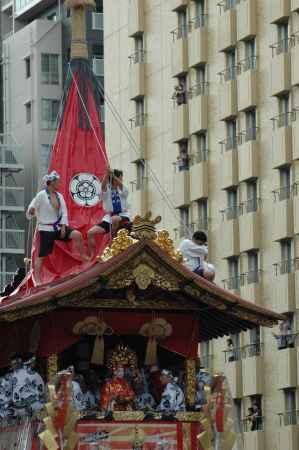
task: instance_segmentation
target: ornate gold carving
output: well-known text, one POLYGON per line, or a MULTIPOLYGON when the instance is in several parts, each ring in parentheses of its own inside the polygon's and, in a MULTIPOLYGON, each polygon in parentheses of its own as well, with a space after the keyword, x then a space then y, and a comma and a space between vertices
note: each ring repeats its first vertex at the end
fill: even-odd
POLYGON ((183 257, 182 253, 176 250, 174 246, 173 240, 169 238, 169 232, 166 230, 161 230, 160 232, 159 230, 157 237, 154 242, 166 253, 174 259, 179 262, 183 262, 183 257))
POLYGON ((194 311, 198 311, 195 303, 187 300, 178 301, 174 299, 154 298, 149 298, 137 300, 138 299, 133 300, 125 298, 117 298, 113 299, 109 298, 96 299, 88 298, 84 300, 79 302, 75 301, 69 302, 68 307, 71 308, 112 309, 136 309, 136 305, 140 309, 171 310, 194 311))
POLYGON ((196 361, 193 359, 187 359, 186 362, 186 396, 189 407, 195 404, 196 392, 196 361))
POLYGON ((108 356, 108 360, 107 367, 110 369, 112 369, 118 366, 118 365, 127 366, 132 369, 136 370, 138 365, 137 357, 136 353, 127 346, 122 344, 119 344, 116 348, 111 351, 108 356))
POLYGON ((105 248, 103 254, 97 259, 100 261, 106 261, 116 256, 121 253, 125 250, 132 245, 138 241, 135 240, 129 236, 129 232, 125 229, 122 229, 118 231, 117 235, 113 240, 111 246, 105 248))
POLYGON ((56 353, 48 356, 47 361, 47 372, 48 380, 51 380, 57 374, 58 370, 58 356, 56 353))
POLYGON ((157 216, 155 219, 151 219, 152 214, 149 211, 144 217, 138 216, 135 217, 133 221, 133 226, 132 233, 133 237, 139 240, 153 240, 156 238, 156 234, 155 225, 161 222, 161 216, 157 216))
POLYGON ((17 320, 24 319, 30 317, 48 312, 56 308, 54 304, 46 303, 47 304, 43 304, 36 306, 32 307, 28 307, 24 309, 18 308, 20 309, 15 310, 5 313, 0 316, 1 320, 4 320, 8 322, 12 322, 17 320))
POLYGON ((200 422, 204 416, 203 413, 199 412, 195 412, 179 411, 181 412, 177 412, 175 417, 176 417, 177 420, 183 422, 200 422))
POLYGON ((133 273, 134 279, 138 287, 142 290, 146 290, 149 286, 154 278, 155 274, 154 270, 147 265, 143 264, 140 264, 134 269, 133 273))
POLYGON ((192 448, 191 441, 191 424, 189 423, 184 423, 182 424, 183 440, 183 450, 189 450, 192 448))
POLYGON ((144 412, 142 411, 115 411, 114 410, 113 415, 114 420, 121 421, 143 421, 145 416, 144 412))

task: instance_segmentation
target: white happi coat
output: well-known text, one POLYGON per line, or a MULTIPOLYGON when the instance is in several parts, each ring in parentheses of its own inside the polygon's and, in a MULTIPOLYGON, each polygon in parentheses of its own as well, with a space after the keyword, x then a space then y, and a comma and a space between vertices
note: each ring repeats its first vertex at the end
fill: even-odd
POLYGON ((83 393, 83 400, 85 404, 85 409, 89 410, 93 409, 97 406, 95 397, 93 393, 89 390, 87 392, 83 393))
POLYGON ((162 394, 161 401, 157 409, 160 411, 170 412, 177 411, 185 411, 185 399, 184 394, 181 388, 174 382, 169 382, 166 386, 162 394))
POLYGON ((146 409, 154 409, 156 405, 153 396, 149 393, 145 392, 140 395, 137 395, 134 400, 135 408, 140 411, 146 409))
POLYGON ((23 368, 16 369, 11 373, 10 377, 12 385, 12 401, 14 412, 16 416, 22 416, 30 414, 32 412, 30 408, 31 404, 35 401, 35 394, 32 388, 30 377, 26 369, 22 367, 23 368))
POLYGON ((38 372, 33 369, 27 367, 27 371, 30 382, 32 395, 33 397, 30 405, 31 411, 32 413, 38 411, 39 411, 43 408, 45 401, 45 386, 44 382, 42 378, 38 373, 38 372))
POLYGON ((3 418, 7 417, 12 414, 11 413, 11 409, 10 407, 12 399, 12 389, 11 380, 9 375, 6 375, 0 378, 0 419, 3 418))
POLYGON ((86 402, 81 388, 79 383, 76 381, 72 381, 72 399, 73 407, 78 411, 82 411, 86 410, 86 402))

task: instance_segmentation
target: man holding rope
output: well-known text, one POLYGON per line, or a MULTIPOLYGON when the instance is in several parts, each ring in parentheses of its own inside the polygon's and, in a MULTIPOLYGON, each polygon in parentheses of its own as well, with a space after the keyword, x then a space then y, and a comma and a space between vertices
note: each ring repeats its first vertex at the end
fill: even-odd
POLYGON ((60 241, 67 242, 74 240, 82 260, 86 261, 90 260, 84 252, 83 239, 82 234, 78 231, 73 229, 68 226, 68 216, 66 204, 63 195, 58 190, 60 177, 56 171, 52 171, 51 173, 43 178, 45 188, 36 195, 29 205, 26 215, 29 220, 36 215, 37 219, 37 227, 39 235, 40 246, 38 255, 35 261, 34 273, 35 281, 37 285, 41 284, 41 271, 43 259, 51 254, 53 250, 55 241, 60 241))
POLYGON ((110 233, 111 233, 113 237, 120 228, 126 228, 130 230, 131 225, 130 216, 128 212, 128 189, 123 184, 123 172, 120 170, 111 170, 109 166, 107 172, 102 182, 102 195, 103 207, 106 213, 101 222, 92 227, 88 232, 88 246, 91 257, 93 257, 95 251, 96 245, 95 239, 96 235, 110 233))

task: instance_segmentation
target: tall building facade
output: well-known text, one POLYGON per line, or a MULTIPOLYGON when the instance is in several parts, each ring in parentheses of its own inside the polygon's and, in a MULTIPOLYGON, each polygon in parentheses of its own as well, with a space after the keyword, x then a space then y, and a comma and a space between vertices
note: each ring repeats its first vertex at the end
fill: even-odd
POLYGON ((226 339, 201 343, 201 356, 203 364, 216 370, 224 370, 229 380, 238 419, 244 432, 245 450, 296 450, 299 442, 299 346, 297 337, 299 324, 299 220, 298 178, 299 174, 299 58, 299 0, 127 0, 113 2, 105 0, 105 79, 107 100, 115 109, 106 107, 106 141, 112 167, 124 168, 126 181, 130 186, 130 201, 133 213, 149 210, 163 216, 163 225, 171 231, 176 242, 195 229, 207 230, 209 242, 209 258, 217 268, 217 283, 250 301, 285 314, 288 321, 278 330, 260 329, 231 336, 234 354, 228 353, 226 339), (256 403, 260 417, 255 431, 246 419, 248 408, 256 403))
MULTIPOLYGON (((2 127, 4 136, 10 136, 18 149, 18 156, 23 162, 23 172, 14 171, 1 173, 1 189, 9 198, 10 205, 9 216, 6 212, 7 204, 1 205, 1 218, 2 234, 6 236, 7 222, 13 220, 16 235, 22 234, 22 239, 16 239, 18 254, 16 258, 16 248, 11 251, 0 242, 0 270, 2 277, 0 292, 11 279, 17 267, 23 264, 24 255, 30 256, 30 243, 34 228, 26 223, 24 212, 30 200, 41 186, 41 177, 46 173, 51 150, 55 137, 57 126, 57 120, 63 95, 64 81, 68 71, 68 63, 70 56, 71 31, 70 12, 64 8, 64 1, 10 0, 2 2, 1 22, 3 114, 2 127)), ((103 18, 103 9, 102 0, 97 0, 95 10, 89 10, 86 19, 86 28, 90 60, 95 73, 102 83, 104 79, 103 18)), ((8 203, 7 197, 3 196, 2 201, 8 203)), ((101 121, 105 117, 102 108, 101 121)))

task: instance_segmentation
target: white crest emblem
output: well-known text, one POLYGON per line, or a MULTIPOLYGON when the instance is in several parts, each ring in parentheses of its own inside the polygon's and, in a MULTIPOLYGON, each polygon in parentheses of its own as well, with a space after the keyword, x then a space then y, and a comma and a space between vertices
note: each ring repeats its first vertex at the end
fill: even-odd
POLYGON ((70 183, 70 192, 75 203, 81 206, 90 207, 95 206, 100 200, 101 186, 101 182, 96 176, 89 173, 79 173, 73 177, 70 183))

